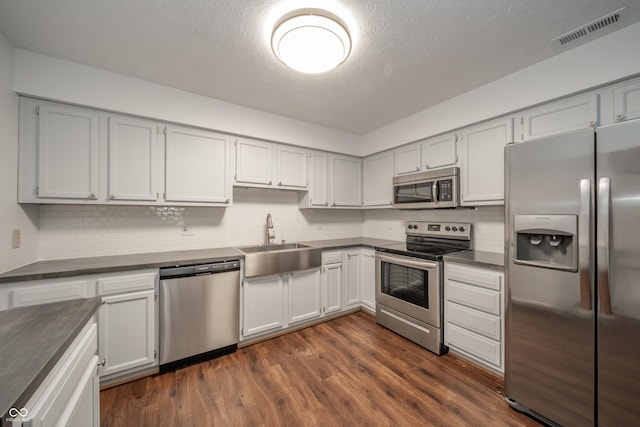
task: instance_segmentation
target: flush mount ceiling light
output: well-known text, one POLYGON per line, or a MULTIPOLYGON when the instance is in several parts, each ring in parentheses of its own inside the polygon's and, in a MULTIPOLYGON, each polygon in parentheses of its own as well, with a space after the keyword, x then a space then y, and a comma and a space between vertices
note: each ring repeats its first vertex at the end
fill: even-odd
POLYGON ((305 73, 323 73, 336 67, 346 60, 351 50, 351 38, 346 26, 340 18, 324 10, 316 9, 304 9, 291 12, 282 17, 275 25, 272 34, 271 45, 274 53, 284 64, 297 71, 305 73))

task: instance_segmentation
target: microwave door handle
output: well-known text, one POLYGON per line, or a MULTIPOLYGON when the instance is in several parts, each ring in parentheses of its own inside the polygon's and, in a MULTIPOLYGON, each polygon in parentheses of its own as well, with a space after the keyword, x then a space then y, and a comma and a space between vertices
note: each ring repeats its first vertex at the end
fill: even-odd
POLYGON ((436 180, 435 179, 432 185, 432 194, 433 202, 438 202, 438 181, 436 180))

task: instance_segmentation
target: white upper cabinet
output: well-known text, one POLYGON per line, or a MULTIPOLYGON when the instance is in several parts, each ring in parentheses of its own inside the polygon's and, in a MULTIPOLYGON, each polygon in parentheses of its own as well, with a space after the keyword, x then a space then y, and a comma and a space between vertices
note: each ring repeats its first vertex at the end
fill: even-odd
POLYGON ((245 139, 236 139, 235 143, 236 157, 236 161, 235 182, 243 184, 260 184, 269 186, 273 184, 273 172, 272 168, 273 162, 273 145, 269 143, 245 139))
POLYGON ((512 117, 482 124, 463 130, 462 135, 461 195, 461 205, 465 206, 484 205, 498 205, 504 203, 504 146, 513 140, 512 117))
POLYGON ((422 142, 422 165, 425 170, 437 169, 446 166, 453 166, 457 164, 458 160, 456 147, 459 137, 457 133, 449 133, 443 135, 428 139, 422 142))
POLYGON ((98 182, 99 172, 99 115, 90 111, 63 106, 56 106, 44 104, 35 106, 37 117, 37 157, 38 161, 37 172, 37 188, 36 193, 39 198, 55 198, 89 200, 97 200, 99 186, 98 182))
POLYGON ((331 206, 354 207, 360 207, 362 203, 362 161, 356 157, 337 155, 331 155, 331 206))
POLYGON ((298 148, 286 146, 277 146, 277 166, 278 176, 277 187, 291 187, 303 189, 307 188, 307 163, 308 151, 298 148))
POLYGON ((393 193, 392 181, 394 173, 394 153, 390 151, 365 158, 362 163, 363 171, 363 206, 368 207, 389 207, 392 205, 393 193))
POLYGON ((421 163, 421 147, 420 143, 415 143, 406 146, 400 147, 394 150, 394 161, 395 175, 403 175, 418 172, 422 170, 421 163))
POLYGON ((598 94, 584 96, 547 104, 541 107, 525 111, 517 116, 517 122, 519 125, 519 132, 516 133, 518 141, 522 141, 573 131, 590 127, 595 127, 598 123, 598 94))
POLYGON ((328 207, 329 193, 329 154, 324 152, 311 152, 307 160, 309 181, 308 184, 308 192, 301 194, 300 203, 300 208, 315 208, 328 207))
POLYGON ((109 124, 108 145, 108 200, 127 200, 154 201, 158 200, 160 191, 158 187, 157 170, 159 166, 157 140, 158 126, 155 122, 113 116, 108 119, 109 124))
POLYGON ((617 122, 638 118, 640 117, 640 80, 636 80, 632 82, 615 88, 613 89, 614 106, 614 120, 617 122))
POLYGON ((170 126, 166 128, 165 154, 166 158, 165 183, 165 202, 184 202, 220 204, 224 205, 229 203, 231 191, 228 155, 229 143, 226 137, 215 133, 188 128, 170 126))
POLYGON ((308 150, 291 146, 247 139, 235 139, 235 185, 251 187, 288 189, 295 190, 303 190, 307 188, 307 164, 308 150))

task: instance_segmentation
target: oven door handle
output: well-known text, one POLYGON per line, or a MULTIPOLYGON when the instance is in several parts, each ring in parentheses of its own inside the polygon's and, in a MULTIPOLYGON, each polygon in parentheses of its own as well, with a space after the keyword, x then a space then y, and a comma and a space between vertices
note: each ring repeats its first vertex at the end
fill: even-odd
POLYGON ((425 270, 430 269, 435 269, 439 266, 437 263, 426 260, 415 261, 411 258, 400 256, 394 256, 384 255, 377 252, 376 257, 377 259, 383 262, 387 262, 392 264, 414 268, 425 270))

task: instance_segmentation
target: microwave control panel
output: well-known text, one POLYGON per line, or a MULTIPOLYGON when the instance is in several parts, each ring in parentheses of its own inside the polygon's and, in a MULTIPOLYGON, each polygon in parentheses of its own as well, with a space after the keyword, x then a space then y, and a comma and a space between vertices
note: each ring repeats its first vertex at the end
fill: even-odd
POLYGON ((439 194, 438 195, 438 201, 453 201, 453 179, 448 179, 446 180, 439 180, 438 183, 439 194))

